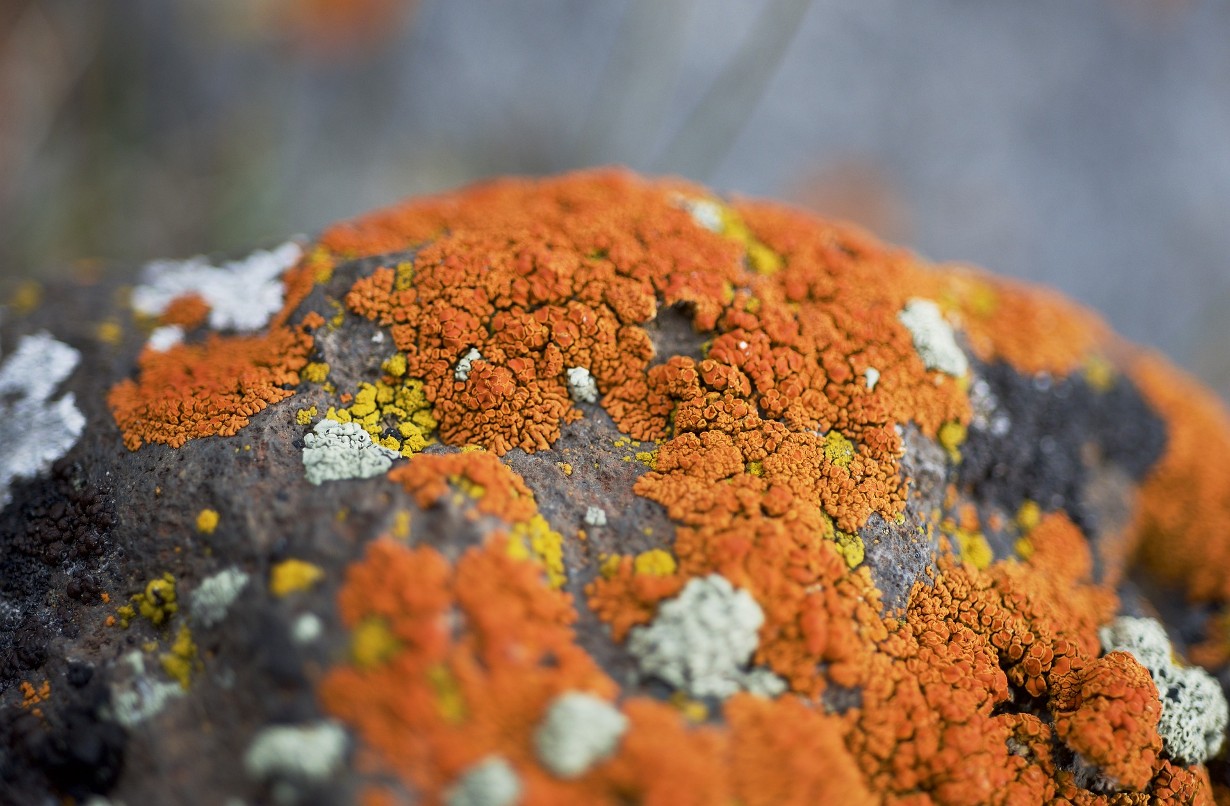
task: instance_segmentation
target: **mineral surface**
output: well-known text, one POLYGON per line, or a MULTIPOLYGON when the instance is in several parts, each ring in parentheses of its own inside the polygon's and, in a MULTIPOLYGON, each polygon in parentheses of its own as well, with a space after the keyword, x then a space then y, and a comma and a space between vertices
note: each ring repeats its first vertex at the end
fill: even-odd
POLYGON ((934 265, 852 228, 764 202, 720 198, 701 186, 607 170, 540 180, 502 180, 381 210, 267 252, 153 264, 128 287, 85 282, 44 289, 42 306, 12 305, 0 326, 0 803, 364 804, 847 804, 1230 803, 1225 688, 1230 679, 1230 421, 1220 401, 1158 356, 1121 341, 1093 314, 1053 294, 960 266, 934 265))

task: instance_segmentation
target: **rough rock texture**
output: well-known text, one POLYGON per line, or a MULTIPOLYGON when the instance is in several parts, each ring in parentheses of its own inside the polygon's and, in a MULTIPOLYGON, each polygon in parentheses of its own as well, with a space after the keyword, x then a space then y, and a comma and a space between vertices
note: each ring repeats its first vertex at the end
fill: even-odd
MULTIPOLYGON (((61 383, 34 376, 0 400, 17 447, 1 446, 0 575, 0 802, 227 803, 907 803, 1207 803, 1230 791, 1220 735, 1180 745, 1150 666, 1104 648, 1098 634, 1118 617, 1152 618, 1174 647, 1173 677, 1198 661, 1223 685, 1230 681, 1230 422, 1219 402, 1165 363, 1116 339, 1093 315, 1047 293, 961 268, 929 266, 860 232, 765 203, 719 200, 698 186, 598 171, 550 180, 497 182, 346 221, 291 250, 281 275, 262 259, 224 261, 228 289, 250 268, 261 291, 261 322, 214 309, 231 297, 199 294, 219 260, 158 265, 186 294, 134 311, 154 291, 80 285, 46 290, 42 307, 9 308, 0 324, 1 363, 28 337, 54 340, 81 355, 61 383), (628 648, 664 612, 741 684, 693 690, 628 648), (306 476, 322 420, 331 420, 392 468, 306 476), (542 761, 541 736, 581 729, 554 705, 577 701, 612 726, 578 764, 542 761), (718 607, 692 607, 684 589, 714 578, 756 618, 731 636, 718 607), (70 399, 84 424, 60 416, 70 399)), ((1183 713, 1225 712, 1224 694, 1211 682, 1183 690, 1183 713)))

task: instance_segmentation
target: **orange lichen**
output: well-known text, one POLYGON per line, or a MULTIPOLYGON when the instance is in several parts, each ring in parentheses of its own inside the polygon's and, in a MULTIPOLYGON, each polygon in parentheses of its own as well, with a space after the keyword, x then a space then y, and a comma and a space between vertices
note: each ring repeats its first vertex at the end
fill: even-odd
POLYGON ((112 387, 107 401, 128 448, 135 451, 147 442, 163 443, 176 448, 197 437, 234 435, 268 405, 290 397, 312 345, 312 336, 300 330, 276 329, 263 336, 221 337, 211 333, 203 344, 178 344, 161 353, 146 348, 138 358, 139 380, 126 379, 112 387))
POLYGON ((36 706, 47 700, 51 694, 51 683, 45 680, 40 686, 36 687, 28 681, 22 681, 20 688, 22 695, 21 708, 32 711, 35 716, 42 716, 42 710, 36 706))
POLYGON ((1106 362, 1099 353, 1112 345, 1111 331, 1096 314, 1050 290, 993 277, 965 267, 949 267, 947 271, 934 277, 941 288, 941 299, 951 302, 961 314, 962 329, 973 352, 984 362, 1003 360, 1025 375, 1045 372, 1061 376, 1106 362))
POLYGON ((188 330, 198 327, 206 322, 210 312, 210 307, 203 297, 195 293, 191 293, 177 297, 171 301, 159 316, 158 320, 161 325, 176 325, 188 330))
POLYGON ((843 741, 845 729, 840 719, 808 706, 798 699, 789 697, 771 701, 743 694, 730 698, 724 710, 731 736, 732 775, 742 803, 748 806, 810 806, 814 804, 838 803, 858 806, 878 803, 867 787, 843 741))
POLYGON ((538 513, 533 495, 519 475, 504 465, 492 454, 480 450, 450 454, 417 455, 410 463, 393 468, 388 475, 390 479, 401 484, 421 508, 428 508, 449 493, 449 483, 464 483, 475 500, 475 512, 499 518, 510 524, 529 520, 538 513))
POLYGON ((1158 410, 1167 423, 1167 441, 1164 454, 1145 479, 1138 499, 1137 530, 1142 563, 1166 582, 1182 585, 1193 600, 1230 600, 1230 575, 1224 570, 1230 566, 1230 507, 1230 417, 1220 399, 1156 355, 1142 355, 1129 370, 1150 404, 1158 410))
MULTIPOLYGON (((1134 797, 1204 797, 1207 780, 1157 757, 1155 721, 1139 671, 1116 658, 1100 659, 1097 629, 1117 612, 1112 588, 1095 582, 1088 540, 1069 518, 1024 502, 1014 524, 1023 558, 995 562, 974 508, 945 503, 958 517, 945 527, 969 562, 942 555, 899 612, 884 614, 857 533, 873 516, 904 521, 909 482, 902 474, 904 426, 940 442, 957 465, 971 416, 969 378, 929 368, 899 314, 913 300, 933 300, 976 359, 1006 362, 1022 373, 1087 371, 1102 379, 1112 338, 1099 320, 1049 294, 953 268, 932 273, 912 254, 883 246, 864 233, 760 202, 723 205, 683 182, 643 183, 624 173, 607 171, 542 181, 501 181, 383 211, 328 230, 317 253, 336 260, 385 254, 384 266, 355 281, 345 299, 348 310, 390 330, 397 376, 420 378, 443 442, 464 452, 416 456, 389 474, 426 508, 448 498, 508 524, 450 568, 436 552, 381 541, 348 574, 341 607, 357 645, 353 663, 331 673, 321 692, 326 705, 431 801, 478 759, 497 753, 516 769, 527 802, 871 802, 927 804, 1138 802, 1134 797), (544 451, 581 412, 567 378, 574 367, 591 374, 628 450, 632 440, 657 442, 633 491, 663 506, 674 527, 673 566, 624 554, 604 557, 586 592, 589 607, 620 641, 695 578, 717 573, 755 600, 764 617, 752 663, 782 677, 792 694, 772 701, 737 694, 721 705, 721 721, 692 729, 682 711, 705 720, 708 708, 676 693, 676 706, 630 698, 619 705, 631 723, 613 755, 570 782, 550 776, 533 756, 531 734, 554 695, 576 688, 610 699, 618 688, 572 641, 572 600, 550 587, 516 536, 549 529, 524 482, 499 460, 509 450, 544 451), (650 322, 667 308, 687 316, 701 346, 697 355, 655 355, 650 322), (1072 754, 1107 778, 1135 791, 1103 795, 1070 771, 1072 754), (824 713, 824 703, 849 692, 860 702, 839 717, 824 713)), ((1192 423, 1149 482, 1159 499, 1194 475, 1201 428, 1229 429, 1162 379, 1144 392, 1166 416, 1178 410, 1192 423)), ((1204 509, 1145 498, 1142 529, 1179 534, 1194 558, 1198 529, 1230 501, 1223 482, 1203 482, 1204 509)), ((1224 596, 1194 559, 1158 559, 1154 563, 1209 596, 1224 596)), ((1000 534, 1006 519, 992 512, 987 529, 1000 534)))
POLYGON ((1157 728, 1162 706, 1156 686, 1148 671, 1129 653, 1113 652, 1057 680, 1051 702, 1056 734, 1080 757, 1080 763, 1096 768, 1097 774, 1108 779, 1113 787, 1141 791, 1149 784, 1162 744, 1157 728))

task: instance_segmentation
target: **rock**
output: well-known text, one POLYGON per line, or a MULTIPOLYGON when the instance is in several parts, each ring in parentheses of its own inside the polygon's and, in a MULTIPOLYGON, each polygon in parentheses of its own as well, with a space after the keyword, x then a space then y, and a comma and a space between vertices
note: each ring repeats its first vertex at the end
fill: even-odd
POLYGON ((861 232, 763 202, 727 202, 694 185, 603 171, 535 181, 507 180, 404 204, 330 227, 316 239, 232 259, 155 263, 130 290, 86 283, 47 290, 43 307, 10 310, 0 324, 0 435, 0 800, 199 803, 624 802, 1042 802, 1051 798, 1197 801, 1230 782, 1220 757, 1230 650, 1230 421, 1219 401, 1168 364, 1117 339, 1094 315, 1049 293, 963 268, 928 265, 861 232), (1127 618, 1149 618, 1175 652, 1164 664, 1114 655, 1098 635, 1127 618), (1182 705, 1145 708, 1159 682, 1184 681, 1182 705), (576 751, 589 713, 602 734, 576 751), (1174 723, 1187 712, 1216 715, 1192 727, 1174 723))

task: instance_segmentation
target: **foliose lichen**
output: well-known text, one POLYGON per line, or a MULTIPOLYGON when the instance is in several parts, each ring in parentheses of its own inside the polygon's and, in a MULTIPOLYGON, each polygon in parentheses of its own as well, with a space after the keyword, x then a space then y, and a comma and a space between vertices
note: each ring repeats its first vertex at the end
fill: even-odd
POLYGON ((76 444, 84 429, 85 417, 77 408, 74 394, 70 392, 53 401, 55 391, 75 370, 81 357, 77 350, 55 339, 45 332, 21 338, 16 349, 0 366, 0 511, 10 500, 10 485, 17 479, 32 479, 44 473, 76 444))

